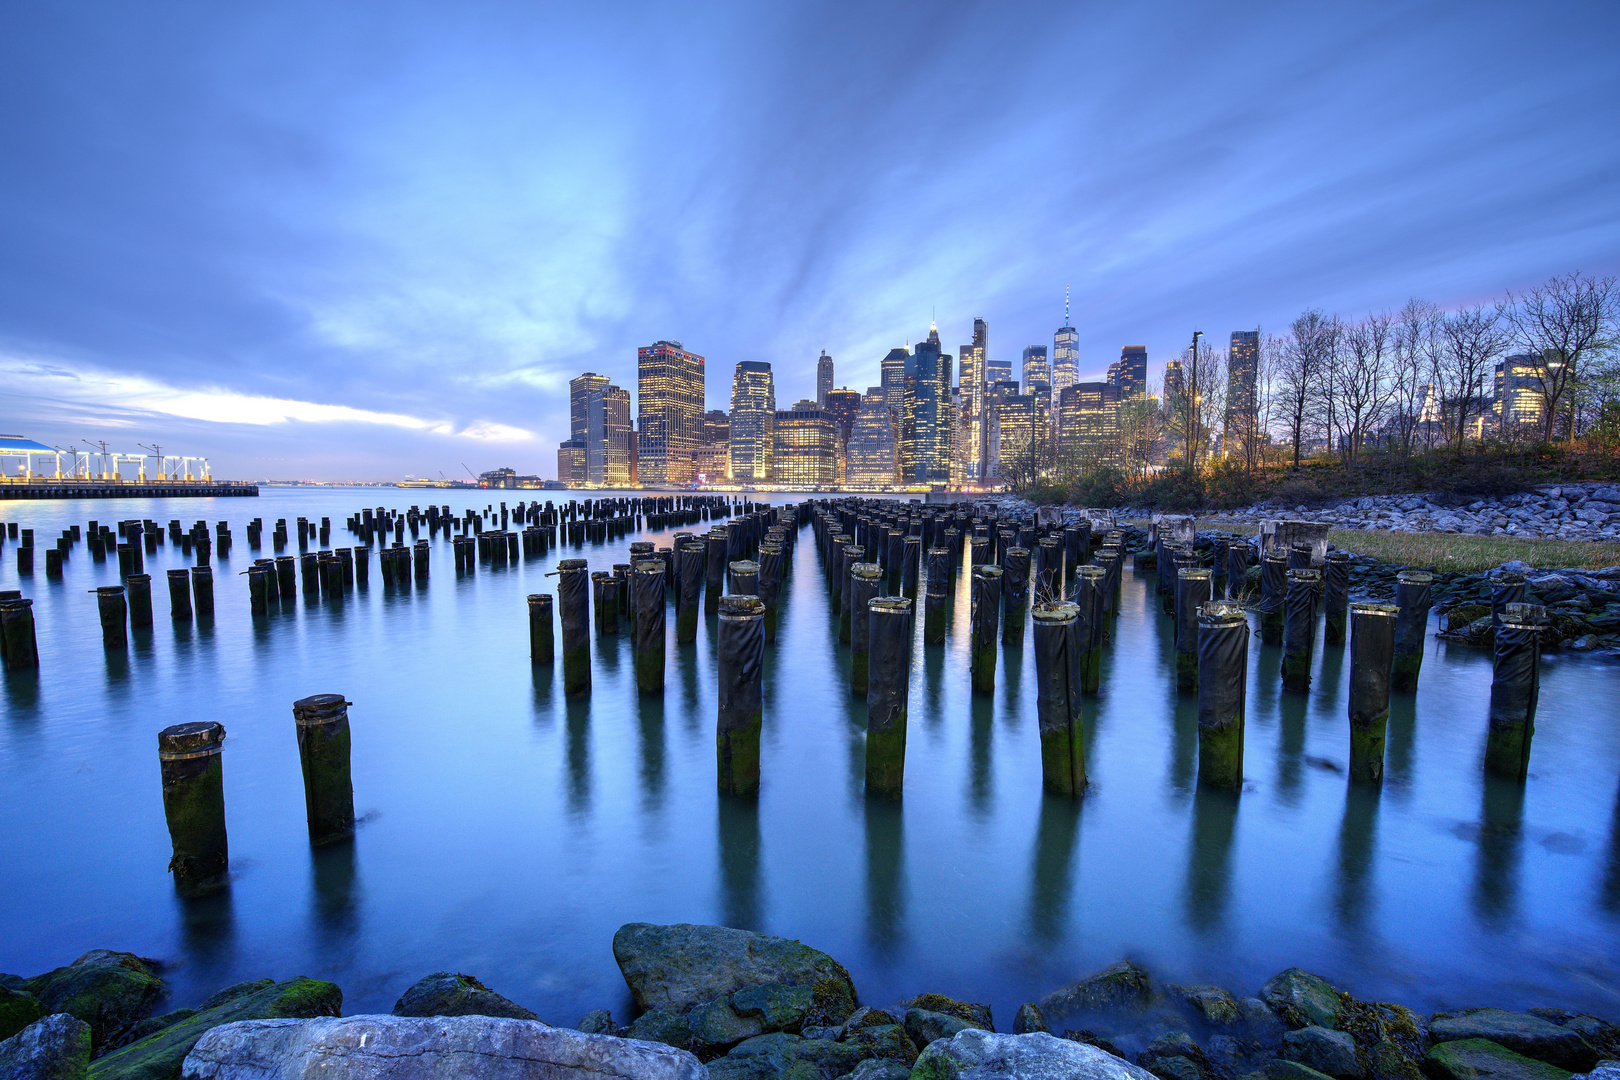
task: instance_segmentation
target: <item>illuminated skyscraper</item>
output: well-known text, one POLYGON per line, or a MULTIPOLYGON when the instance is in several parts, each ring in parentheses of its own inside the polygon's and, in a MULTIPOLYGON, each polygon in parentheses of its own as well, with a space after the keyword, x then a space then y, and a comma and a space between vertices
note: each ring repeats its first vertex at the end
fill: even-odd
POLYGON ((680 342, 662 341, 638 349, 637 427, 639 438, 639 470, 642 484, 687 484, 695 479, 693 454, 702 437, 705 387, 705 359, 700 355, 685 351, 680 342))
POLYGON ((905 369, 910 357, 909 348, 894 348, 880 361, 880 381, 887 404, 898 416, 903 405, 905 369))
POLYGON ((1258 367, 1259 331, 1233 331, 1230 337, 1228 364, 1228 386, 1222 438, 1222 449, 1225 456, 1242 456, 1247 441, 1258 432, 1258 367))
POLYGON ((984 362, 986 366, 986 374, 987 394, 989 385, 1000 382, 1017 382, 1013 374, 1012 361, 988 359, 984 362))
POLYGON ((893 413, 887 403, 886 395, 881 387, 873 387, 863 397, 848 447, 846 477, 846 484, 857 487, 889 487, 894 484, 896 473, 896 452, 893 413))
POLYGON ((767 483, 772 479, 773 433, 776 410, 772 369, 770 363, 745 361, 736 365, 731 397, 730 420, 730 478, 737 483, 767 483))
POLYGON ((1145 346, 1126 346, 1122 348, 1120 360, 1109 367, 1108 382, 1120 389, 1121 401, 1147 393, 1147 351, 1145 346))
POLYGON ((830 485, 836 481, 836 424, 826 412, 818 408, 814 401, 802 400, 789 409, 776 412, 774 425, 773 484, 801 490, 830 485))
POLYGON ((928 337, 917 344, 905 366, 900 424, 899 454, 902 480, 907 484, 945 484, 949 478, 950 417, 949 394, 950 357, 942 351, 937 326, 931 326, 928 337))
POLYGON ((592 372, 585 372, 570 381, 570 439, 576 440, 585 438, 587 422, 587 397, 593 389, 598 390, 609 385, 609 378, 592 372))
POLYGON ((973 323, 973 344, 961 346, 959 352, 961 359, 960 386, 963 414, 961 426, 963 438, 958 448, 963 463, 959 471, 963 481, 976 481, 986 474, 986 416, 988 327, 985 320, 976 318, 973 323))
POLYGON ((1036 386, 1041 386, 1050 389, 1052 384, 1052 377, 1047 355, 1047 346, 1027 346, 1022 353, 1022 371, 1023 387, 1026 394, 1033 393, 1036 386))
POLYGON ((862 396, 858 391, 842 388, 829 391, 824 411, 833 422, 836 448, 838 480, 844 481, 847 470, 847 449, 861 405, 862 396))
POLYGON ((586 393, 585 468, 584 481, 592 486, 623 488, 630 484, 630 394, 618 386, 607 385, 591 389, 586 393))
POLYGON ((1115 463, 1118 428, 1117 417, 1120 398, 1118 388, 1103 382, 1077 382, 1058 392, 1059 450, 1061 460, 1067 464, 1086 466, 1115 463))
POLYGON ((832 358, 823 350, 817 362, 817 380, 816 403, 819 408, 825 409, 828 393, 833 389, 834 375, 834 363, 832 358))
POLYGON ((1068 296, 1066 291, 1064 325, 1055 332, 1052 359, 1052 389, 1056 397, 1063 389, 1076 383, 1079 375, 1078 358, 1078 331, 1070 325, 1068 296))

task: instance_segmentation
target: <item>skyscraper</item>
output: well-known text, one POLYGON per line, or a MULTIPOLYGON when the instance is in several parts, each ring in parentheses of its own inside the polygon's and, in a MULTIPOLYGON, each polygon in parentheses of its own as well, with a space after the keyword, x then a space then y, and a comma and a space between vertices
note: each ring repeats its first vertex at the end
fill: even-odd
POLYGON ((824 410, 833 422, 837 465, 837 480, 844 481, 847 470, 847 456, 848 446, 861 405, 862 396, 858 391, 842 388, 828 392, 824 410))
POLYGON ((986 320, 975 318, 972 344, 960 346, 961 364, 960 384, 964 416, 962 426, 964 438, 958 451, 964 460, 959 473, 964 480, 977 481, 986 474, 986 447, 985 436, 986 414, 988 330, 986 320))
POLYGON ((1052 375, 1047 356, 1047 346, 1027 346, 1023 351, 1022 379, 1025 393, 1032 393, 1037 385, 1050 389, 1052 384, 1052 375))
POLYGON ((1122 401, 1146 393, 1147 389, 1147 351, 1145 346, 1129 345, 1122 348, 1120 360, 1110 366, 1108 380, 1109 384, 1118 386, 1122 401))
POLYGON ((775 414, 776 410, 773 374, 769 362, 742 361, 736 365, 731 396, 730 423, 730 478, 737 483, 765 483, 771 481, 775 414))
POLYGON ((944 484, 949 480, 949 417, 950 357, 942 351, 937 326, 931 325, 927 338, 916 346, 905 365, 901 414, 900 467, 903 482, 910 484, 944 484))
POLYGON ((1174 415, 1178 414, 1185 405, 1186 384, 1184 366, 1180 359, 1172 359, 1166 363, 1164 375, 1162 396, 1164 408, 1174 415))
POLYGON ((1259 331, 1233 331, 1230 336, 1228 364, 1228 386, 1222 438, 1223 456, 1248 456, 1247 442, 1258 433, 1258 367, 1259 331))
POLYGON ((1052 359, 1052 386, 1054 395, 1060 394, 1063 389, 1078 382, 1078 331, 1070 324, 1068 294, 1066 289, 1064 325, 1055 332, 1052 359))
POLYGON ((609 383, 609 378, 592 372, 585 372, 570 381, 570 440, 584 439, 587 422, 586 412, 588 396, 591 390, 605 388, 609 383))
POLYGON ((896 452, 892 411, 882 387, 873 387, 863 397, 848 447, 846 475, 846 484, 856 487, 889 487, 894 484, 896 471, 896 452))
POLYGON ((1118 387, 1102 382, 1076 382, 1058 392, 1059 442, 1061 459, 1068 465, 1089 466, 1115 463, 1118 427, 1117 408, 1120 400, 1118 387))
POLYGON ((1011 361, 988 359, 985 361, 987 392, 990 384, 1001 382, 1015 382, 1011 361))
POLYGON ((836 424, 814 401, 801 400, 789 410, 776 411, 774 426, 773 483, 796 489, 808 489, 830 485, 836 481, 836 424))
POLYGON ((607 385, 590 389, 586 394, 585 467, 584 481, 593 486, 622 488, 630 484, 630 394, 618 386, 607 385))
POLYGON ((694 480, 693 453, 702 437, 705 387, 705 359, 700 355, 685 351, 680 342, 662 341, 638 349, 638 399, 639 470, 642 483, 650 485, 688 483, 694 480))
POLYGON ((827 395, 832 390, 834 381, 834 363, 832 358, 823 350, 817 362, 817 382, 816 401, 818 408, 826 409, 827 395))
POLYGON ((894 348, 880 361, 880 381, 887 404, 899 416, 903 403, 905 369, 910 356, 910 350, 906 348, 894 348))

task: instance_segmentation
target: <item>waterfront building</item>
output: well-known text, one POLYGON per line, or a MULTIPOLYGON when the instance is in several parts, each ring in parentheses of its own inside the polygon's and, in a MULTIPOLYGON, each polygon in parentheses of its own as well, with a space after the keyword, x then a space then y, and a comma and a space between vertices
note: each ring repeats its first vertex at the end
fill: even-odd
POLYGON ((587 421, 587 397, 592 390, 599 390, 607 386, 610 381, 608 377, 591 372, 585 372, 570 381, 569 385, 570 415, 570 440, 585 439, 587 421))
POLYGON ((801 400, 789 410, 776 411, 774 420, 773 484, 798 489, 809 489, 831 485, 836 482, 836 425, 832 418, 813 401, 801 400))
POLYGON ((937 326, 931 325, 928 336, 916 346, 906 362, 900 418, 900 472, 904 484, 943 484, 948 482, 950 434, 949 423, 950 357, 942 351, 937 326))
POLYGON ((768 362, 744 361, 736 364, 731 396, 730 421, 730 477, 733 482, 744 484, 767 483, 772 480, 773 431, 776 408, 772 368, 768 362))
POLYGON ((1070 323, 1068 292, 1066 288, 1064 323, 1054 334, 1051 373, 1051 383, 1054 395, 1079 381, 1079 366, 1078 332, 1070 323))
POLYGON ((1022 379, 1025 394, 1031 394, 1037 386, 1050 389, 1052 382, 1051 370, 1048 360, 1048 351, 1046 346, 1028 346, 1022 352, 1022 379))
POLYGON ((1009 378, 996 380, 988 384, 986 396, 985 423, 986 462, 983 480, 993 480, 1001 477, 1002 419, 1003 407, 1011 398, 1019 396, 1020 385, 1018 381, 1009 378))
POLYGON ((639 433, 639 469, 643 483, 652 485, 689 483, 694 479, 693 454, 702 437, 705 387, 705 361, 703 356, 686 351, 679 342, 660 341, 638 349, 637 429, 639 433))
POLYGON ((1514 354, 1496 363, 1494 369, 1494 386, 1491 411, 1497 422, 1505 428, 1543 423, 1545 404, 1542 389, 1543 358, 1535 354, 1514 354))
POLYGON ((960 449, 964 459, 962 474, 965 479, 976 481, 986 476, 986 423, 987 398, 990 376, 987 358, 988 342, 988 328, 985 319, 974 318, 972 344, 961 348, 967 353, 969 369, 962 378, 963 403, 966 415, 965 439, 960 449))
POLYGON ((1233 331, 1230 337, 1228 360, 1228 385, 1222 437, 1223 456, 1234 457, 1247 455, 1247 443, 1258 433, 1259 413, 1258 381, 1259 331, 1233 331))
POLYGON ((1118 439, 1118 408, 1120 401, 1119 388, 1104 382, 1077 382, 1058 391, 1058 442, 1060 457, 1066 463, 1079 466, 1114 464, 1118 439))
POLYGON ((870 388, 862 400, 847 450, 846 484, 856 487, 889 487, 895 483, 897 468, 894 412, 888 407, 885 390, 881 386, 870 388))
POLYGON ((857 391, 845 388, 828 391, 824 410, 834 424, 837 478, 841 482, 845 479, 848 446, 861 405, 862 395, 857 391))
POLYGON ((630 484, 630 394, 622 388, 610 384, 590 389, 586 394, 585 469, 584 482, 593 486, 623 488, 630 484))
POLYGON ((564 484, 582 484, 586 482, 585 439, 570 439, 559 444, 557 455, 557 480, 564 484))
POLYGON ((702 424, 702 442, 706 444, 714 444, 729 447, 730 428, 729 415, 725 410, 713 409, 704 413, 702 424))
POLYGON ((816 403, 819 408, 826 409, 827 396, 833 388, 834 376, 834 361, 823 349, 817 363, 817 382, 816 403))
POLYGON ((1119 388, 1121 401, 1147 393, 1147 351, 1145 346, 1129 345, 1122 348, 1120 359, 1109 367, 1108 382, 1119 388))
POLYGON ((729 478, 729 443, 703 443, 694 449, 693 459, 695 478, 699 483, 710 484, 722 482, 729 478))

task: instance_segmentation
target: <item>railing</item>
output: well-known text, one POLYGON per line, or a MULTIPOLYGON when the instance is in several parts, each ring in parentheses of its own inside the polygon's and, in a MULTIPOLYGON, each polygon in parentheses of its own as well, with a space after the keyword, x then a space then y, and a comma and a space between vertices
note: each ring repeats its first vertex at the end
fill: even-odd
POLYGON ((59 486, 66 485, 91 486, 124 486, 135 487, 161 485, 170 486, 250 487, 256 485, 251 481, 237 481, 202 479, 181 479, 149 478, 143 480, 115 477, 105 479, 78 477, 40 477, 0 476, 0 484, 26 486, 59 486))

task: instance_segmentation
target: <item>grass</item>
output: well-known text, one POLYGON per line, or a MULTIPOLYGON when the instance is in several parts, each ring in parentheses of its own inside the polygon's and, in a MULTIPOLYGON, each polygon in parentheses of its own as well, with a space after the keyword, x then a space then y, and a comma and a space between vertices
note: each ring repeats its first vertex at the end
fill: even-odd
MULTIPOLYGON (((1511 560, 1520 560, 1536 568, 1580 568, 1593 570, 1620 565, 1620 544, 1434 532, 1412 533, 1389 531, 1331 530, 1328 537, 1334 546, 1390 564, 1443 571, 1476 572, 1491 569, 1511 560)), ((1251 534, 1258 530, 1255 522, 1200 518, 1197 528, 1251 534)))

